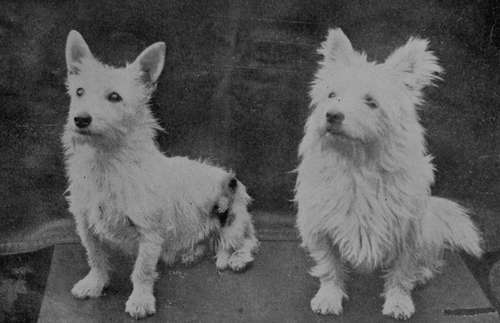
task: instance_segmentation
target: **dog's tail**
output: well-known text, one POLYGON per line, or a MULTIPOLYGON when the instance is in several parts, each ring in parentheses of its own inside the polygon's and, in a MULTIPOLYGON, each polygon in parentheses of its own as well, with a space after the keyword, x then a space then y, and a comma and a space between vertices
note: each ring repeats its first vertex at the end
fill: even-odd
POLYGON ((430 212, 424 221, 424 240, 439 245, 444 246, 450 249, 460 249, 473 256, 480 257, 482 253, 481 245, 482 241, 481 236, 479 231, 470 218, 465 209, 456 203, 443 198, 430 197, 430 212))

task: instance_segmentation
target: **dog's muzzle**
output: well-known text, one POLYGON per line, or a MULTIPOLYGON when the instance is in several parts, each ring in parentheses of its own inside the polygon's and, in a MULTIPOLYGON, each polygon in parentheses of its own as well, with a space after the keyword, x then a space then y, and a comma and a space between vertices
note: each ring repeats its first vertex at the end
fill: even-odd
POLYGON ((339 112, 327 112, 325 116, 327 123, 330 125, 336 126, 337 125, 341 125, 344 119, 345 119, 345 115, 343 113, 339 112))
POLYGON ((91 123, 92 121, 92 117, 87 113, 83 113, 74 117, 74 122, 77 128, 80 129, 84 129, 88 127, 91 123))

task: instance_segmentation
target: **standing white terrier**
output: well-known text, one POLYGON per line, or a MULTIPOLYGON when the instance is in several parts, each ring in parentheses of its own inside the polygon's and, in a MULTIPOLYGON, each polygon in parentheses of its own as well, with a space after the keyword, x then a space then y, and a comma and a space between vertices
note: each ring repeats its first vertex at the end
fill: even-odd
POLYGON ((90 273, 73 287, 72 292, 76 297, 98 297, 109 281, 110 264, 101 244, 108 242, 138 256, 131 276, 133 290, 126 304, 126 312, 137 319, 155 313, 154 282, 157 277, 156 265, 161 256, 169 265, 179 258, 185 262, 191 262, 204 253, 202 242, 215 236, 216 244, 216 266, 220 269, 230 268, 237 271, 242 269, 251 261, 258 244, 247 208, 250 199, 243 184, 236 180, 233 174, 217 167, 180 157, 167 158, 159 151, 154 139, 156 131, 160 129, 149 108, 148 103, 164 64, 165 44, 158 42, 145 49, 133 63, 123 68, 115 68, 104 65, 94 58, 82 36, 77 31, 70 31, 66 46, 66 61, 68 70, 67 89, 72 101, 63 138, 69 187, 69 204, 76 221, 78 233, 87 252, 90 273))
POLYGON ((415 312, 411 292, 416 283, 422 283, 431 278, 440 265, 444 248, 461 249, 475 256, 481 256, 480 234, 462 207, 448 200, 430 196, 430 187, 434 180, 432 158, 426 151, 423 129, 419 122, 416 109, 423 102, 421 88, 432 84, 442 70, 432 52, 427 49, 428 40, 412 38, 405 45, 393 52, 383 64, 368 62, 365 54, 354 51, 350 41, 340 29, 332 29, 318 51, 323 57, 311 89, 311 113, 305 127, 305 135, 299 147, 300 163, 296 188, 296 200, 298 204, 297 224, 305 247, 316 262, 311 274, 320 279, 320 289, 311 301, 312 311, 323 314, 341 314, 343 298, 347 298, 344 285, 346 265, 365 272, 380 268, 386 271, 385 277, 383 314, 399 319, 407 319, 415 312))

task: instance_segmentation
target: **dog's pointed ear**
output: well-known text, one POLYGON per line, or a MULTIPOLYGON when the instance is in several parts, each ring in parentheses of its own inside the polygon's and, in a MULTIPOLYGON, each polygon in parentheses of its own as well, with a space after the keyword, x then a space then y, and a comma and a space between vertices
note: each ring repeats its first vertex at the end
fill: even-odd
POLYGON ((92 58, 93 56, 87 44, 81 34, 75 30, 71 30, 68 35, 66 45, 66 62, 67 66, 68 74, 78 74, 80 71, 82 60, 88 58, 92 58))
POLYGON ((165 54, 166 46, 164 42, 157 42, 145 49, 136 59, 133 64, 138 68, 141 73, 142 80, 146 83, 152 83, 156 82, 162 71, 164 66, 165 54))
POLYGON ((339 62, 343 62, 347 63, 354 51, 350 41, 344 33, 340 28, 337 28, 329 30, 326 40, 322 43, 320 48, 318 49, 318 53, 322 54, 326 60, 334 61, 339 62))
POLYGON ((440 79, 439 74, 443 72, 442 68, 438 63, 438 58, 432 53, 434 52, 428 50, 428 40, 415 38, 410 38, 405 45, 395 50, 387 59, 384 64, 388 68, 399 74, 402 81, 410 90, 417 91, 421 90, 424 86, 432 85, 434 80, 440 79))

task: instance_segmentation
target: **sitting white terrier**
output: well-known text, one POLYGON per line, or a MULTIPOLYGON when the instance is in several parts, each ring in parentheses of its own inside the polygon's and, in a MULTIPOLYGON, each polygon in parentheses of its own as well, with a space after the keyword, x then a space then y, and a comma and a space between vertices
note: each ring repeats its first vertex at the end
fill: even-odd
POLYGON ((423 103, 421 88, 432 84, 442 70, 432 52, 427 49, 428 40, 412 38, 403 46, 391 54, 383 64, 368 62, 365 54, 354 51, 350 41, 340 29, 332 29, 318 51, 324 56, 311 88, 311 113, 305 127, 305 134, 299 148, 300 162, 296 187, 296 201, 298 205, 297 224, 305 247, 317 264, 310 273, 320 279, 320 289, 310 303, 314 312, 324 314, 338 314, 342 312, 342 300, 347 297, 345 290, 346 265, 366 273, 380 267, 386 272, 385 277, 383 314, 399 319, 408 319, 415 311, 411 293, 416 283, 422 283, 431 278, 441 264, 444 248, 461 249, 475 256, 481 256, 480 234, 462 207, 448 200, 430 196, 430 187, 434 180, 432 158, 426 151, 423 129, 417 115, 417 107, 423 103))
POLYGON ((164 64, 165 44, 158 42, 145 49, 134 62, 123 68, 115 68, 104 65, 94 58, 82 36, 77 31, 70 31, 66 46, 66 61, 68 70, 67 87, 71 102, 63 139, 69 183, 69 204, 76 221, 78 233, 87 252, 90 273, 73 287, 72 292, 75 297, 98 297, 109 281, 110 264, 101 244, 107 241, 137 256, 131 278, 134 287, 124 309, 133 317, 140 318, 155 313, 154 282, 157 278, 156 265, 161 256, 168 265, 180 258, 183 262, 191 262, 204 253, 203 240, 216 239, 216 265, 218 269, 241 270, 250 262, 258 245, 250 215, 246 210, 250 199, 243 184, 236 180, 232 173, 205 163, 179 157, 167 158, 159 150, 154 139, 157 130, 161 129, 147 105, 164 64))

